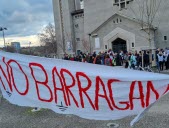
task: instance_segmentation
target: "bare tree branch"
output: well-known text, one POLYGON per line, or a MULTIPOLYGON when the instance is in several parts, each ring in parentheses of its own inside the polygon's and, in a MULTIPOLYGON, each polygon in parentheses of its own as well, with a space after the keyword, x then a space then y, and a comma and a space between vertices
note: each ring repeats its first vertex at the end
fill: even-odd
POLYGON ((40 40, 41 45, 46 47, 46 51, 48 54, 52 53, 57 54, 58 50, 58 43, 56 39, 55 29, 54 25, 53 25, 49 23, 42 31, 42 32, 38 34, 38 36, 40 40))
POLYGON ((82 41, 82 45, 85 51, 89 51, 90 47, 89 42, 84 39, 82 41))
POLYGON ((140 25, 143 31, 146 33, 147 37, 144 37, 148 40, 149 44, 149 47, 151 47, 151 42, 153 37, 152 37, 151 33, 151 29, 154 29, 153 24, 155 20, 155 18, 157 15, 157 13, 160 7, 162 0, 135 0, 135 1, 139 8, 138 11, 139 9, 139 17, 137 13, 136 13, 137 11, 133 9, 132 8, 131 6, 131 10, 137 19, 140 23, 140 25))

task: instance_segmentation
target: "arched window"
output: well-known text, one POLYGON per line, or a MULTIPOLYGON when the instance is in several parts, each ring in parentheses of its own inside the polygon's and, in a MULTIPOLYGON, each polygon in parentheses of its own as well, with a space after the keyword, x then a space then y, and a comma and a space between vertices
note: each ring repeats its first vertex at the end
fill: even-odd
POLYGON ((135 45, 132 41, 132 49, 133 47, 134 49, 135 45))
POLYGON ((84 9, 84 0, 80 0, 80 9, 84 9))

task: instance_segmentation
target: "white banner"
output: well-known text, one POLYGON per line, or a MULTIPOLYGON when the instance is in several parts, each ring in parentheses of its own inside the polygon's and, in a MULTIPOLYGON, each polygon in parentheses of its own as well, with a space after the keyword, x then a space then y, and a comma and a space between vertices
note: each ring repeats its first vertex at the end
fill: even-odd
MULTIPOLYGON (((147 109, 150 105, 156 101, 162 96, 168 92, 169 88, 169 76, 165 75, 133 70, 107 66, 97 65, 85 63, 76 62, 47 58, 43 58, 3 52, 0 52, 0 87, 4 97, 9 101, 14 104, 22 106, 38 107, 43 108, 48 108, 58 113, 67 114, 72 114, 77 115, 83 118, 99 120, 113 120, 120 119, 127 116, 142 114, 143 111, 147 109)), ((139 119, 139 115, 131 124, 131 125, 139 119)))

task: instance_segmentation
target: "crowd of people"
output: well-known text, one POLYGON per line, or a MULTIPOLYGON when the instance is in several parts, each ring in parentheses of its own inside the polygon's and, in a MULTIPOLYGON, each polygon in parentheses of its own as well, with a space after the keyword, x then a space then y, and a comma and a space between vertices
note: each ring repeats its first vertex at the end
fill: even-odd
POLYGON ((134 68, 135 66, 148 67, 152 62, 149 61, 152 60, 156 59, 156 63, 158 68, 161 70, 163 70, 165 66, 166 71, 167 70, 169 69, 169 49, 167 48, 163 49, 157 49, 155 52, 155 57, 152 53, 152 56, 150 60, 150 52, 145 50, 146 51, 142 51, 136 52, 138 51, 132 52, 124 51, 120 50, 119 52, 113 52, 111 49, 105 52, 100 52, 96 54, 96 52, 93 52, 92 54, 80 52, 80 54, 76 55, 72 55, 64 54, 64 58, 62 59, 67 60, 76 61, 80 62, 97 64, 109 66, 123 66, 126 68, 134 68), (142 66, 142 59, 144 63, 143 63, 144 65, 142 66))

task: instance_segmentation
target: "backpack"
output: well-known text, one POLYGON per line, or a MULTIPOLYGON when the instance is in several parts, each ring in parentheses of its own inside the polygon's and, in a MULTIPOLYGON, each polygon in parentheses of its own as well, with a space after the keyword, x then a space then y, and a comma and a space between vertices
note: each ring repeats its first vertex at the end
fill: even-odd
POLYGON ((112 59, 112 62, 113 66, 116 66, 116 59, 114 59, 116 58, 112 59))
POLYGON ((99 58, 96 59, 96 64, 101 64, 101 59, 99 58))
POLYGON ((105 65, 110 65, 110 60, 111 59, 107 58, 106 59, 105 65))

